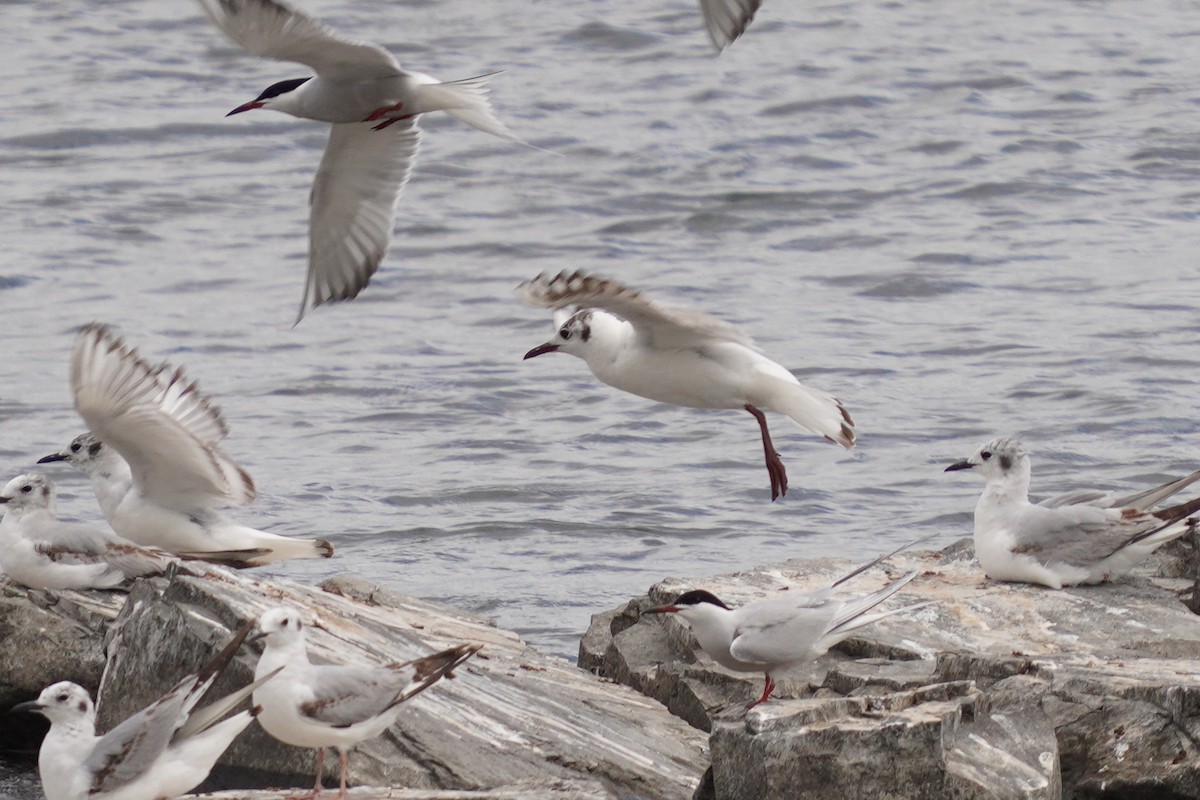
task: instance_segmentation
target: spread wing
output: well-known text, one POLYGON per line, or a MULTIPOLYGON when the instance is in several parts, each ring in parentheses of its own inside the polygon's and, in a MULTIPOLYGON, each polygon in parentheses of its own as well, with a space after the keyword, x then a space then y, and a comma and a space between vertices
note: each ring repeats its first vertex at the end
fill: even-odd
POLYGON ((611 280, 586 274, 580 271, 569 274, 564 271, 550 278, 544 273, 519 285, 515 291, 519 300, 529 306, 556 309, 572 306, 603 309, 628 321, 650 345, 661 348, 693 348, 708 341, 728 341, 756 349, 751 339, 733 325, 697 311, 668 307, 656 303, 638 291, 611 280))
POLYGON ((71 378, 76 408, 95 435, 127 460, 138 490, 159 504, 184 510, 224 503, 247 504, 256 492, 250 476, 220 450, 215 441, 227 431, 219 411, 193 382, 188 382, 182 370, 169 371, 166 367, 152 367, 107 327, 93 322, 79 332, 72 357, 71 378))
POLYGON ((326 302, 353 298, 364 288, 378 268, 390 244, 400 194, 412 171, 419 148, 420 132, 415 119, 400 121, 383 130, 375 131, 370 124, 356 123, 334 124, 324 155, 315 178, 311 196, 310 245, 308 273, 298 321, 310 305, 314 307, 326 302))
POLYGON ((1092 505, 1104 508, 1134 508, 1138 510, 1148 510, 1200 479, 1200 469, 1183 477, 1143 491, 1127 495, 1118 496, 1111 492, 1100 490, 1077 490, 1054 496, 1041 501, 1039 505, 1051 508, 1080 504, 1092 505))
POLYGON ((186 721, 188 712, 198 698, 194 694, 197 678, 194 674, 182 680, 168 693, 142 711, 130 717, 99 740, 85 762, 84 768, 91 776, 90 795, 111 792, 135 780, 150 768, 171 743, 175 730, 186 721))
POLYGON ((341 36, 323 24, 274 0, 199 0, 201 7, 213 22, 233 41, 251 54, 269 58, 306 64, 324 77, 335 79, 341 76, 363 78, 401 74, 402 70, 393 56, 381 47, 341 36))
POLYGON ((742 34, 750 23, 761 4, 761 0, 699 0, 708 33, 718 51, 734 41, 742 34))

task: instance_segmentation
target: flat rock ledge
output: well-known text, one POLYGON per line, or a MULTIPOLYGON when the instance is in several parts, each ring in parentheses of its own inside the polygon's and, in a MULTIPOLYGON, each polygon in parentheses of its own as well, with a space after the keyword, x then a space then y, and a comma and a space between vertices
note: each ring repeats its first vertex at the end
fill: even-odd
POLYGON ((854 565, 836 560, 794 560, 733 574, 694 580, 667 579, 621 608, 595 616, 581 644, 579 665, 652 696, 698 729, 709 731, 712 765, 695 797, 722 800, 852 797, 857 799, 1092 798, 1173 800, 1200 797, 1200 620, 1180 599, 1193 592, 1193 580, 1177 578, 1183 559, 1165 557, 1152 567, 1112 584, 1059 591, 985 580, 966 539, 940 552, 912 552, 893 557, 845 586, 847 594, 864 594, 914 568, 922 573, 885 608, 931 599, 938 604, 883 620, 780 683, 777 699, 746 712, 744 705, 761 693, 762 675, 728 671, 706 658, 682 623, 669 615, 640 616, 643 609, 669 602, 686 589, 705 588, 734 606, 786 589, 808 592, 826 586, 854 565))
MULTIPOLYGON (((595 676, 562 659, 541 654, 482 617, 394 592, 353 577, 332 578, 316 589, 281 580, 257 580, 252 573, 190 565, 174 577, 137 581, 130 592, 33 592, 0 579, 0 716, 9 730, 29 715, 4 715, 3 708, 34 697, 52 680, 70 679, 99 692, 98 727, 101 732, 158 697, 184 675, 195 671, 246 621, 277 605, 292 605, 310 614, 317 624, 308 628, 309 651, 314 661, 388 663, 411 659, 465 641, 484 644, 484 649, 446 680, 410 701, 395 726, 379 738, 361 743, 350 755, 350 782, 363 785, 354 798, 582 800, 618 798, 657 800, 691 798, 708 764, 707 737, 637 692, 595 676)), ((239 788, 216 797, 273 798, 279 793, 248 791, 265 787, 312 787, 313 751, 285 746, 252 724, 228 751, 204 790, 239 788)), ((249 644, 213 690, 221 694, 250 682, 257 654, 249 644)), ((27 728, 11 732, 8 748, 37 749, 38 738, 27 728)), ((336 759, 327 759, 326 785, 336 785, 336 759)))

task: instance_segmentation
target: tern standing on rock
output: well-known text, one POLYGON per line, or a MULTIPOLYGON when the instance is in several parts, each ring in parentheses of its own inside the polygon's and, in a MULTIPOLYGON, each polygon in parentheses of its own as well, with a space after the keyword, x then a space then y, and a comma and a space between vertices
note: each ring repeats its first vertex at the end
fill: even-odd
POLYGON ((281 606, 262 614, 258 624, 259 631, 251 640, 265 639, 264 651, 256 666, 255 679, 277 672, 279 677, 255 690, 253 700, 264 709, 258 720, 266 731, 284 743, 316 749, 316 782, 310 800, 321 793, 325 747, 334 747, 340 756, 340 800, 347 798, 347 751, 356 743, 380 735, 395 722, 403 703, 444 677, 453 678, 453 670, 481 649, 483 645, 463 644, 426 657, 386 667, 359 665, 314 665, 309 661, 305 641, 305 625, 298 610, 281 606))
POLYGON ((265 89, 255 99, 232 110, 229 115, 257 109, 273 109, 301 118, 332 123, 331 134, 312 188, 308 272, 297 323, 309 307, 356 297, 376 272, 390 243, 400 193, 412 170, 419 147, 418 115, 441 110, 480 130, 514 142, 520 141, 493 113, 487 99, 486 75, 444 83, 425 74, 405 71, 388 51, 377 45, 340 36, 321 23, 274 0, 198 0, 204 11, 231 40, 253 55, 305 64, 316 72, 316 76, 279 81, 265 89))
POLYGON ((619 389, 660 402, 696 408, 743 409, 754 416, 760 427, 773 501, 788 489, 786 469, 772 442, 763 408, 783 413, 799 425, 849 449, 856 443, 852 417, 837 398, 801 384, 790 371, 763 355, 748 337, 732 325, 698 312, 659 305, 635 290, 608 279, 578 273, 560 273, 552 278, 542 274, 517 286, 516 295, 526 305, 560 310, 554 317, 559 329, 551 340, 527 352, 524 359, 560 351, 581 357, 598 379, 619 389), (573 306, 579 309, 570 314, 561 310, 573 306))
POLYGON ((1200 498, 1153 512, 1147 509, 1196 480, 1193 475, 1123 499, 1128 505, 1114 507, 1101 493, 1083 492, 1050 499, 1050 505, 1033 504, 1027 499, 1031 476, 1031 463, 1025 448, 1015 439, 999 438, 985 444, 967 460, 947 466, 946 471, 974 469, 988 480, 974 512, 974 540, 976 555, 987 576, 995 580, 1041 584, 1056 589, 1071 585, 1100 583, 1126 573, 1161 545, 1193 530, 1198 520, 1191 516, 1200 510, 1200 498))
POLYGON ((281 559, 331 557, 334 548, 325 540, 291 538, 240 525, 223 514, 223 506, 249 504, 256 494, 252 478, 218 447, 228 430, 219 410, 180 369, 164 364, 152 367, 107 326, 93 323, 83 327, 77 336, 71 364, 71 383, 77 411, 91 429, 61 453, 43 457, 42 462, 66 460, 89 474, 108 522, 118 534, 136 543, 199 558, 260 564, 281 559))

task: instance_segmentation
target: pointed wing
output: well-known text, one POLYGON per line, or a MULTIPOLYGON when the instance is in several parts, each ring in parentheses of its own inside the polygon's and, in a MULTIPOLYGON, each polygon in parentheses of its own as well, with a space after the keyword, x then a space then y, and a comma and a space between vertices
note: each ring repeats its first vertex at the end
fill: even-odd
POLYGON ((730 652, 736 659, 758 663, 783 663, 801 658, 808 654, 828 631, 843 603, 829 597, 825 592, 810 594, 783 592, 779 596, 748 605, 742 609, 743 615, 736 629, 730 652))
POLYGON ((171 742, 175 730, 186 721, 188 711, 195 700, 196 676, 189 676, 181 681, 168 693, 142 711, 128 718, 98 741, 93 751, 85 761, 84 768, 91 776, 90 795, 114 791, 136 779, 151 767, 171 742))
POLYGON ((71 380, 77 410, 100 440, 114 449, 129 463, 135 484, 142 493, 160 504, 187 511, 199 506, 229 503, 244 505, 252 500, 256 491, 250 476, 220 450, 213 437, 227 430, 218 410, 180 370, 170 372, 163 367, 152 367, 107 327, 93 322, 79 332, 72 357, 71 380))
POLYGON ((144 548, 114 536, 105 535, 104 530, 85 525, 55 521, 44 521, 29 525, 28 535, 36 542, 35 550, 53 562, 68 565, 80 565, 103 564, 117 570, 127 578, 163 572, 173 560, 164 554, 144 548))
POLYGON ((298 322, 310 305, 314 307, 330 301, 352 299, 364 288, 378 268, 389 246, 400 194, 411 173, 419 149, 420 132, 415 119, 400 121, 382 130, 373 130, 371 124, 355 123, 335 124, 314 181, 311 198, 309 267, 298 322))
POLYGON ((1162 524, 1162 520, 1133 508, 1121 509, 1101 508, 1089 505, 1071 505, 1055 508, 1033 505, 1027 508, 1013 524, 1014 553, 1030 555, 1040 562, 1060 561, 1067 564, 1084 566, 1096 563, 1162 524))
POLYGON ((324 77, 336 79, 342 76, 361 78, 399 74, 403 71, 393 56, 378 45, 357 41, 337 34, 323 24, 274 0, 198 0, 202 8, 212 21, 233 41, 251 54, 274 59, 306 64, 324 77))
POLYGON ((544 273, 519 285, 514 292, 519 300, 529 306, 556 309, 574 305, 583 308, 599 308, 619 316, 632 324, 639 334, 652 346, 668 349, 677 348, 694 348, 708 341, 728 341, 756 349, 751 339, 734 326, 700 312, 663 306, 654 302, 640 292, 608 279, 588 275, 580 271, 568 274, 564 271, 550 278, 544 273))
POLYGON ((761 4, 761 0, 699 0, 708 33, 715 47, 720 50, 736 40, 747 28, 761 4))
POLYGON ((411 676, 392 669, 342 665, 322 665, 314 668, 311 689, 313 699, 300 705, 299 710, 302 715, 335 727, 345 727, 366 721, 383 713, 393 706, 411 681, 411 676))

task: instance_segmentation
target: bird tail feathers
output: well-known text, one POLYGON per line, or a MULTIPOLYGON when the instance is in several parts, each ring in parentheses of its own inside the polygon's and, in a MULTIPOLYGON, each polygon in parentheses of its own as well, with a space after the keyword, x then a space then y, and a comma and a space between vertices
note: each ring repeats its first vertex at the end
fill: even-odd
POLYGON ((776 382, 775 389, 765 405, 774 410, 787 416, 801 426, 847 448, 853 447, 856 439, 853 420, 839 399, 824 392, 810 388, 792 380, 780 380, 776 382))

